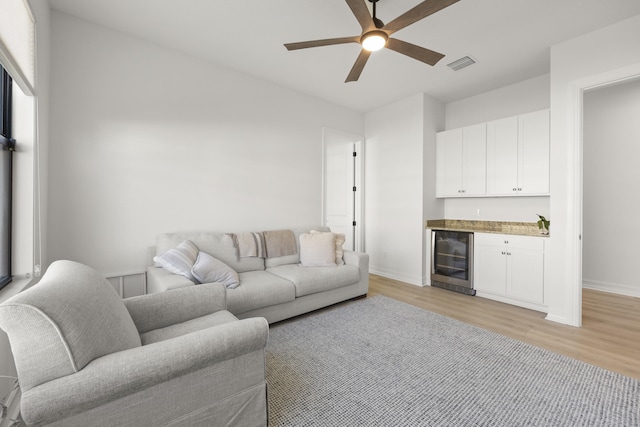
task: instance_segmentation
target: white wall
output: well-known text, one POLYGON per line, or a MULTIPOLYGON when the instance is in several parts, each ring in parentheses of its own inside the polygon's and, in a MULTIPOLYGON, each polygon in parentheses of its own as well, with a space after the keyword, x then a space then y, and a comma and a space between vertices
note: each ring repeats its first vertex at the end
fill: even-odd
POLYGON ((434 197, 435 187, 435 176, 430 164, 435 165, 435 132, 443 127, 443 105, 423 94, 418 94, 373 111, 366 114, 365 123, 366 158, 365 163, 365 209, 366 215, 365 234, 366 250, 370 256, 370 272, 417 285, 424 284, 426 262, 424 221, 426 215, 439 215, 438 204, 434 197))
MULTIPOLYGON (((541 76, 450 103, 446 105, 446 130, 453 129, 549 108, 550 104, 550 94, 549 90, 550 76, 546 74, 541 76)), ((548 217, 549 211, 549 197, 520 197, 514 198, 504 197, 502 198, 454 198, 446 199, 444 203, 444 214, 447 219, 529 222, 534 222, 538 220, 536 213, 548 217)))
MULTIPOLYGON (((444 218, 445 216, 444 212, 445 200, 436 198, 436 169, 435 165, 436 153, 436 133, 444 130, 445 114, 444 105, 440 102, 425 94, 423 97, 424 106, 423 107, 423 217, 424 220, 444 218)), ((423 262, 423 273, 422 285, 431 285, 430 271, 431 265, 431 229, 425 229, 423 234, 424 238, 423 245, 424 249, 422 258, 423 262)))
POLYGON ((637 165, 640 153, 640 83, 640 79, 622 84, 617 84, 585 92, 583 102, 584 107, 583 146, 583 286, 600 290, 621 293, 640 297, 640 286, 637 273, 638 242, 640 242, 640 228, 635 226, 640 208, 640 170, 637 165))
POLYGON ((581 190, 581 90, 604 82, 640 74, 640 50, 637 45, 640 38, 640 15, 551 47, 551 198, 550 209, 553 225, 547 247, 549 280, 545 283, 545 295, 549 305, 548 319, 577 326, 581 324, 581 245, 580 236, 582 228, 580 200, 581 190))
POLYGON ((535 222, 539 219, 536 214, 539 214, 549 218, 549 197, 483 197, 473 198, 446 199, 444 213, 446 219, 493 221, 518 222, 535 222))
POLYGON ((52 12, 52 102, 49 201, 49 256, 51 260, 63 258, 73 259, 95 267, 107 276, 144 271, 148 246, 154 245, 157 233, 183 230, 252 231, 321 223, 321 198, 322 128, 327 127, 363 135, 363 115, 190 57, 58 12, 52 12))
POLYGON ((550 105, 550 74, 540 76, 467 98, 449 103, 445 106, 446 116, 446 129, 448 130, 512 116, 547 109, 550 105))

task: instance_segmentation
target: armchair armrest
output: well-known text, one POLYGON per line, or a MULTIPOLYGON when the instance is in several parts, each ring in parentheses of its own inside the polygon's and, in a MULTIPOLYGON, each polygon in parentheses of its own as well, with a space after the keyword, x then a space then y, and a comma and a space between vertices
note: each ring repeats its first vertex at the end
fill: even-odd
POLYGON ((217 283, 207 284, 187 287, 154 294, 150 294, 123 299, 125 304, 139 332, 142 333, 180 323, 226 309, 226 290, 224 285, 217 283))
MULTIPOLYGON (((22 416, 31 423, 49 423, 71 415, 89 410, 148 388, 197 371, 220 362, 264 349, 267 343, 268 333, 268 322, 263 318, 252 318, 217 326, 164 341, 111 354, 94 360, 79 372, 40 385, 25 392, 22 399, 29 404, 22 407, 29 411, 22 416)), ((264 367, 263 359, 260 366, 264 367)), ((216 386, 214 381, 212 388, 216 386)))

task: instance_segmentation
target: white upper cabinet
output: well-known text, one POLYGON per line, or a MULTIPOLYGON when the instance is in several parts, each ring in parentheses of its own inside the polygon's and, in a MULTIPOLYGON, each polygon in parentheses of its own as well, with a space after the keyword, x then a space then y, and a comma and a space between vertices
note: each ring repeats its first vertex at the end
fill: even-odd
POLYGON ((518 161, 518 182, 522 192, 530 195, 541 194, 545 195, 550 193, 549 183, 550 167, 550 115, 549 110, 544 110, 519 116, 518 121, 518 148, 519 152, 518 161))
POLYGON ((462 180, 462 140, 463 136, 462 129, 455 129, 438 133, 436 143, 436 197, 461 196, 462 180))
POLYGON ((486 124, 471 126, 437 133, 436 182, 436 197, 464 197, 486 195, 486 124))
POLYGON ((549 195, 549 109, 457 129, 437 133, 436 178, 436 197, 523 196, 540 195, 549 195))
POLYGON ((549 195, 549 109, 536 112, 498 120, 487 123, 487 195, 505 196, 536 195, 549 195))
POLYGON ((515 193, 517 191, 518 169, 518 117, 510 117, 503 119, 494 121, 487 123, 487 175, 488 193, 494 195, 502 195, 515 193))

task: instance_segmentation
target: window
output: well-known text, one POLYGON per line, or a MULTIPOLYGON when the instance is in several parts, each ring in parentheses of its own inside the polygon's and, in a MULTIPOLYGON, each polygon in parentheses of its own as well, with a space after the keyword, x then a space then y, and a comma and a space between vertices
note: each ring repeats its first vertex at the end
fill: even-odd
POLYGON ((11 281, 11 224, 12 202, 12 155, 15 145, 15 141, 11 138, 12 112, 12 79, 3 67, 0 66, 0 289, 11 281))

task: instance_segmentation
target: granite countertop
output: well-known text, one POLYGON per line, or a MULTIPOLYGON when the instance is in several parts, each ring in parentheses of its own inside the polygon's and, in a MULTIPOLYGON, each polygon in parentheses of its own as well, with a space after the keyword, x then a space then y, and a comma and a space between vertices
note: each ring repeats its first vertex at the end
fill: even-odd
POLYGON ((541 234, 536 222, 513 222, 491 221, 462 220, 444 219, 439 219, 437 220, 427 220, 425 223, 425 228, 441 230, 458 231, 465 231, 489 233, 544 237, 549 236, 541 234))

